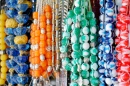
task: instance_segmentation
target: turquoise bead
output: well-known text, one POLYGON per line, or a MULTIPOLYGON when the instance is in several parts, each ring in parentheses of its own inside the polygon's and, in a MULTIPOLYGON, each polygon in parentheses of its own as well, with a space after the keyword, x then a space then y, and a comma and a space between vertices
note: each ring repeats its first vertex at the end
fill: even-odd
POLYGON ((90 31, 92 34, 96 34, 97 30, 97 27, 96 26, 92 26, 91 28, 90 26, 90 31))
POLYGON ((81 65, 83 62, 82 58, 76 58, 75 61, 76 59, 76 63, 81 65))
POLYGON ((78 72, 77 68, 78 69, 77 65, 75 65, 71 67, 71 72, 73 73, 77 73, 78 72))
POLYGON ((74 3, 74 4, 76 7, 80 7, 81 5, 81 0, 76 0, 74 3))
POLYGON ((97 40, 97 35, 95 34, 90 34, 90 41, 92 42, 96 42, 97 40))
POLYGON ((87 35, 87 33, 88 35, 90 31, 88 27, 83 27, 82 30, 83 34, 87 35))
POLYGON ((99 78, 99 74, 98 71, 92 70, 91 69, 90 76, 92 78, 99 78))
POLYGON ((91 55, 90 58, 90 62, 95 63, 99 60, 98 59, 97 56, 93 55, 91 55))
POLYGON ((85 19, 84 19, 79 23, 81 23, 81 27, 84 27, 89 25, 89 21, 85 19))
POLYGON ((70 32, 63 32, 62 37, 62 38, 66 38, 69 39, 70 37, 70 32))
POLYGON ((68 25, 68 24, 64 26, 64 31, 69 32, 72 30, 71 25, 68 25))
POLYGON ((90 51, 88 50, 83 50, 82 52, 82 56, 85 57, 89 57, 90 55, 90 51))
POLYGON ((96 26, 96 19, 94 18, 90 19, 89 22, 90 26, 96 26))
POLYGON ((87 79, 89 76, 89 72, 85 70, 82 70, 81 73, 81 75, 83 79, 87 79))
POLYGON ((72 31, 71 35, 74 35, 79 36, 80 34, 80 28, 76 28, 72 31))
POLYGON ((93 47, 95 48, 91 48, 90 50, 91 54, 96 55, 98 52, 97 48, 93 47))
POLYGON ((67 15, 67 17, 72 18, 73 18, 74 15, 75 17, 74 11, 72 10, 70 10, 67 15))
POLYGON ((72 58, 81 58, 81 51, 73 51, 71 54, 72 58))
POLYGON ((89 40, 89 36, 87 35, 82 35, 80 38, 80 42, 82 43, 90 41, 89 40))
POLYGON ((63 38, 61 41, 61 44, 65 46, 68 45, 69 41, 67 38, 63 38))
POLYGON ((77 82, 72 82, 71 81, 70 86, 79 86, 77 82))
POLYGON ((65 65, 65 70, 70 71, 71 71, 71 69, 72 65, 70 63, 65 65))
POLYGON ((98 68, 98 64, 97 63, 93 63, 90 65, 92 71, 93 70, 97 70, 98 68))
POLYGON ((73 45, 72 43, 72 47, 73 51, 78 51, 80 48, 80 44, 78 43, 74 43, 73 45))
POLYGON ((71 73, 70 77, 72 81, 73 80, 77 80, 79 78, 79 74, 75 73, 71 73))
POLYGON ((99 79, 97 78, 91 78, 90 81, 91 81, 91 85, 94 86, 99 86, 99 79))
POLYGON ((84 62, 81 66, 82 71, 83 70, 87 70, 88 72, 89 68, 89 64, 85 63, 84 62))
POLYGON ((80 7, 76 7, 74 8, 74 12, 76 15, 80 15, 81 13, 81 8, 80 7))
POLYGON ((79 43, 79 37, 75 35, 72 35, 71 38, 71 43, 79 43))
POLYGON ((60 52, 65 53, 69 50, 68 49, 66 46, 61 46, 60 48, 60 52))
POLYGON ((87 19, 91 19, 95 17, 94 13, 92 11, 88 11, 86 17, 87 19))
POLYGON ((76 59, 72 59, 71 62, 72 65, 77 65, 77 63, 76 59))
POLYGON ((77 16, 73 16, 72 20, 74 24, 75 23, 77 22, 77 16))
POLYGON ((66 64, 70 63, 70 61, 69 57, 66 57, 62 59, 62 64, 66 64))

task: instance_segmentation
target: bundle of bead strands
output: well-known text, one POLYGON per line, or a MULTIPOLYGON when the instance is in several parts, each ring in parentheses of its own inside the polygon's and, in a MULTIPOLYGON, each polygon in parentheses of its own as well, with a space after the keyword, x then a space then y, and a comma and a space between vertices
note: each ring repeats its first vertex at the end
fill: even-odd
POLYGON ((115 9, 114 11, 115 3, 112 1, 114 0, 100 0, 100 7, 101 5, 100 11, 101 15, 100 16, 100 27, 99 36, 100 34, 99 43, 100 43, 99 46, 99 51, 98 55, 99 59, 100 59, 98 63, 99 63, 99 67, 100 79, 100 86, 113 85, 115 86, 118 85, 117 75, 116 70, 116 59, 114 55, 114 50, 116 49, 113 49, 113 41, 114 43, 113 35, 112 35, 114 31, 115 27, 114 28, 115 20, 114 15, 115 9))
POLYGON ((24 86, 28 84, 29 80, 28 71, 29 67, 28 62, 28 58, 29 56, 28 51, 30 47, 29 43, 28 42, 28 38, 26 34, 29 29, 26 25, 28 23, 29 17, 26 11, 28 11, 27 9, 31 8, 31 2, 24 0, 23 1, 17 0, 10 1, 6 0, 6 4, 9 9, 6 12, 7 15, 9 19, 6 20, 6 27, 5 32, 9 35, 5 38, 6 44, 10 47, 6 49, 7 54, 8 54, 10 59, 6 61, 7 67, 9 68, 9 72, 6 78, 9 86, 16 85, 24 86))
POLYGON ((122 5, 120 9, 119 10, 119 14, 117 15, 116 32, 116 36, 117 36, 115 40, 116 45, 118 46, 116 46, 117 56, 116 54, 117 60, 117 66, 118 64, 117 70, 119 85, 120 86, 129 86, 130 84, 130 59, 129 61, 130 55, 130 37, 129 39, 130 35, 130 30, 129 26, 130 22, 130 0, 122 0, 122 5))
POLYGON ((97 59, 95 55, 97 54, 97 50, 98 49, 94 48, 93 42, 95 42, 97 37, 93 34, 91 33, 96 33, 96 21, 94 17, 94 13, 90 10, 89 12, 87 9, 92 8, 87 6, 89 5, 90 6, 90 1, 88 1, 84 0, 84 1, 77 0, 75 1, 74 2, 74 9, 73 9, 69 11, 66 19, 65 20, 64 32, 62 34, 62 38, 60 50, 62 54, 63 54, 67 53, 70 47, 68 47, 70 37, 71 37, 72 51, 71 55, 72 59, 71 59, 68 57, 63 58, 62 61, 63 66, 67 71, 71 71, 71 76, 70 74, 71 81, 70 86, 94 85, 97 86, 99 85, 98 76, 98 72, 96 72, 96 71, 98 67, 96 63, 97 61, 97 59), (91 76, 89 76, 89 71, 90 67, 89 65, 89 61, 90 59, 92 63, 94 58, 96 61, 95 62, 91 64, 91 70, 94 70, 92 71, 91 72, 91 76), (90 43, 92 44, 92 48, 90 50, 90 43), (93 55, 93 56, 90 56, 90 54, 93 55), (89 83, 89 79, 90 77, 90 81, 89 83), (93 67, 97 66, 96 67, 96 68, 93 67), (91 58, 93 57, 93 59, 91 58), (87 4, 84 4, 85 3, 87 4), (82 9, 84 10, 81 10, 82 9))
POLYGON ((1 12, 0 17, 0 69, 1 67, 0 76, 0 85, 5 85, 6 83, 5 84, 6 80, 6 77, 8 69, 6 65, 6 61, 8 58, 7 53, 6 55, 5 51, 7 47, 6 42, 5 44, 4 38, 6 37, 6 33, 4 32, 5 28, 5 22, 7 18, 6 14, 1 12))
POLYGON ((36 6, 36 12, 33 13, 33 17, 34 21, 32 25, 31 26, 31 45, 30 56, 29 60, 30 58, 30 64, 31 62, 30 66, 31 70, 30 68, 30 73, 33 78, 33 85, 42 84, 51 84, 49 83, 40 83, 40 81, 45 82, 47 81, 45 80, 49 80, 49 76, 51 75, 52 71, 52 7, 50 5, 51 1, 42 0, 38 0, 36 6))

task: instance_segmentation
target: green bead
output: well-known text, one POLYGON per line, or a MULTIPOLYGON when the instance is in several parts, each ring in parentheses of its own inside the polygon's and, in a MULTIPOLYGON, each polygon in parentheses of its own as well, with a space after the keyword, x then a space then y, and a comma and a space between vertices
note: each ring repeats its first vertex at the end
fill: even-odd
POLYGON ((79 37, 75 35, 72 35, 71 38, 71 43, 79 43, 79 37))
POLYGON ((62 38, 66 38, 69 39, 70 37, 70 32, 63 32, 62 37, 62 38))
POLYGON ((95 17, 94 13, 92 11, 88 11, 86 17, 87 19, 91 19, 95 17))
POLYGON ((94 18, 90 19, 89 22, 90 26, 96 26, 96 19, 94 18))
POLYGON ((98 64, 97 63, 93 63, 89 66, 91 66, 91 70, 97 70, 98 68, 98 64))
POLYGON ((90 31, 92 34, 96 34, 97 30, 98 29, 94 26, 93 25, 90 29, 90 31))
POLYGON ((96 42, 97 40, 97 35, 95 34, 90 34, 90 41, 92 42, 96 42))
POLYGON ((71 62, 72 65, 77 65, 76 59, 72 59, 71 62))
POLYGON ((83 79, 87 79, 89 76, 89 72, 85 70, 82 70, 81 73, 81 75, 83 79))
POLYGON ((75 73, 71 73, 70 77, 72 81, 73 80, 77 80, 79 78, 79 74, 75 73))
POLYGON ((76 58, 75 61, 76 59, 76 63, 81 65, 83 62, 82 58, 76 58))
POLYGON ((99 79, 97 78, 92 78, 90 79, 91 83, 91 86, 99 86, 99 79))
POLYGON ((99 78, 99 74, 98 71, 92 70, 90 73, 90 77, 93 78, 99 78))
POLYGON ((77 28, 73 29, 73 30, 71 34, 72 35, 74 35, 79 36, 80 34, 80 28, 77 28))
POLYGON ((71 54, 72 58, 81 58, 81 51, 73 51, 71 54))
POLYGON ((72 64, 71 66, 70 62, 69 64, 67 64, 63 67, 66 69, 64 70, 71 71, 72 64))
POLYGON ((81 23, 81 27, 85 27, 89 25, 89 21, 85 19, 84 19, 79 23, 81 23))
POLYGON ((82 35, 80 38, 80 42, 82 43, 90 41, 89 40, 89 36, 87 35, 82 35))
POLYGON ((74 12, 76 15, 80 15, 81 13, 81 8, 80 7, 76 7, 74 8, 74 12))
POLYGON ((76 7, 80 7, 81 5, 81 0, 76 0, 74 3, 74 4, 76 7))
POLYGON ((92 48, 90 49, 90 53, 94 55, 97 55, 98 51, 97 48, 93 47, 95 48, 92 48))
POLYGON ((88 72, 89 68, 89 64, 85 63, 84 62, 81 66, 82 71, 83 70, 87 70, 88 72))
POLYGON ((98 59, 97 56, 93 55, 91 55, 90 58, 90 62, 95 63, 99 60, 98 59))
POLYGON ((80 48, 80 44, 78 43, 74 43, 73 45, 72 43, 72 47, 73 51, 78 51, 80 48))
POLYGON ((72 10, 70 10, 67 15, 67 17, 72 18, 73 18, 74 15, 75 17, 74 11, 72 10))
POLYGON ((69 41, 67 38, 63 38, 61 41, 61 44, 65 46, 68 45, 69 41))
POLYGON ((76 69, 78 69, 77 65, 75 65, 71 67, 71 72, 76 73, 79 71, 76 69))
POLYGON ((70 63, 70 61, 69 57, 66 57, 62 59, 62 64, 65 65, 69 63, 70 63))
POLYGON ((77 22, 77 16, 73 16, 72 20, 74 24, 75 23, 77 22))
POLYGON ((72 82, 71 81, 70 86, 79 86, 77 82, 72 82))
POLYGON ((90 31, 88 27, 84 27, 82 30, 83 34, 87 35, 87 33, 88 35, 90 31))
POLYGON ((65 53, 68 51, 68 50, 67 46, 61 46, 60 48, 60 52, 65 53))
POLYGON ((88 50, 83 50, 82 52, 82 56, 85 57, 89 57, 90 55, 90 51, 88 50))
POLYGON ((71 25, 68 25, 68 24, 64 26, 64 31, 69 32, 72 30, 71 25))

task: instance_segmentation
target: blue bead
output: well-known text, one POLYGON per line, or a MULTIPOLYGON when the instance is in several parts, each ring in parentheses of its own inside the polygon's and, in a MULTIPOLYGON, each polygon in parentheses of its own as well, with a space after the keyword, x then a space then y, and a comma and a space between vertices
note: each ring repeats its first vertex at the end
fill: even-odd
POLYGON ((12 10, 8 10, 7 9, 6 14, 9 18, 13 18, 17 16, 18 14, 16 10, 14 9, 12 10))
POLYGON ((27 27, 18 27, 15 29, 13 29, 14 34, 17 35, 22 35, 26 34, 27 30, 28 30, 27 27))
POLYGON ((17 76, 17 79, 16 77, 18 84, 20 84, 24 85, 28 83, 29 79, 29 77, 28 76, 24 76, 20 77, 22 76, 17 76))
POLYGON ((24 55, 22 56, 17 56, 13 57, 13 59, 16 63, 17 61, 17 64, 21 64, 27 62, 29 57, 28 55, 24 55))
POLYGON ((18 4, 15 8, 19 11, 25 12, 27 10, 28 6, 27 4, 18 4))
POLYGON ((11 60, 7 60, 6 63, 7 67, 10 68, 14 68, 17 64, 15 61, 11 60))
POLYGON ((104 14, 106 9, 103 7, 100 8, 100 13, 103 14, 104 14))
POLYGON ((17 15, 15 18, 18 23, 23 23, 23 24, 27 23, 28 19, 29 21, 29 16, 25 14, 21 14, 23 15, 17 15))
POLYGON ((105 64, 104 60, 99 60, 98 63, 98 65, 104 67, 104 62, 105 64))
POLYGON ((26 44, 24 44, 18 45, 18 49, 21 50, 25 51, 29 49, 30 48, 30 44, 28 43, 26 44))
POLYGON ((6 4, 8 8, 13 8, 17 5, 17 1, 19 0, 6 0, 6 4))
POLYGON ((104 74, 105 70, 105 68, 101 66, 98 68, 98 70, 100 74, 104 74))
POLYGON ((14 49, 10 49, 9 54, 9 55, 13 56, 17 56, 21 54, 20 53, 18 50, 14 49))
POLYGON ((112 1, 106 2, 106 6, 105 4, 106 8, 113 8, 114 6, 114 2, 112 1))
POLYGON ((100 82, 104 83, 106 77, 104 76, 106 75, 101 75, 99 78, 100 82))
POLYGON ((29 68, 27 64, 22 64, 15 66, 15 68, 14 68, 16 72, 22 74, 27 73, 27 72, 29 68))
POLYGON ((107 37, 111 37, 112 36, 112 32, 110 31, 105 31, 105 36, 107 37))
POLYGON ((98 54, 98 56, 101 60, 103 56, 103 52, 101 50, 98 54))
POLYGON ((13 46, 14 44, 14 36, 12 35, 8 35, 10 36, 5 37, 5 41, 8 46, 13 46))
POLYGON ((5 31, 6 34, 9 35, 14 35, 13 30, 15 28, 6 28, 5 31))

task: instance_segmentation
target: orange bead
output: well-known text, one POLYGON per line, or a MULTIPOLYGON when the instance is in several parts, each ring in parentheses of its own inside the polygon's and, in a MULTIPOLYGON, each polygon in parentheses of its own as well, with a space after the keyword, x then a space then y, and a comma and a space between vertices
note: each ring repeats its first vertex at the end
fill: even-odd
POLYGON ((46 52, 46 58, 48 59, 52 59, 52 52, 46 52))
POLYGON ((40 62, 40 58, 38 57, 34 57, 34 64, 39 64, 40 62))
POLYGON ((40 40, 42 40, 46 41, 46 35, 44 34, 40 34, 40 40))
POLYGON ((39 50, 40 54, 45 54, 46 53, 46 49, 44 48, 40 48, 39 50))
POLYGON ((34 53, 35 53, 35 57, 39 57, 40 55, 39 50, 35 50, 34 53))
POLYGON ((43 40, 41 40, 39 45, 40 47, 41 48, 47 47, 46 46, 46 42, 43 40))
POLYGON ((32 57, 30 55, 29 60, 30 64, 31 63, 32 57))
POLYGON ((32 69, 29 69, 29 73, 32 77, 32 71, 33 73, 32 69))
POLYGON ((48 39, 52 39, 52 32, 47 32, 47 34, 46 34, 48 39))
POLYGON ((52 59, 47 59, 48 66, 51 66, 52 64, 52 59))
POLYGON ((40 22, 40 28, 46 28, 46 22, 40 22))
POLYGON ((40 69, 38 68, 37 70, 33 70, 32 72, 32 76, 35 77, 40 77, 41 75, 42 74, 40 69))
POLYGON ((35 53, 36 52, 32 51, 31 57, 35 57, 35 53))
POLYGON ((52 13, 50 12, 46 12, 45 14, 47 19, 52 19, 52 13))
POLYGON ((51 12, 52 11, 52 7, 51 9, 50 5, 46 5, 44 8, 44 11, 47 12, 51 12))
POLYGON ((40 42, 40 38, 41 37, 37 36, 35 38, 35 43, 39 43, 40 42))
POLYGON ((47 45, 52 45, 52 40, 51 39, 47 39, 47 45))
POLYGON ((35 31, 35 36, 40 36, 41 31, 38 29, 36 30, 35 31))
POLYGON ((51 72, 49 73, 46 71, 45 70, 42 74, 42 75, 44 79, 48 78, 51 74, 51 72))
POLYGON ((33 17, 34 19, 38 19, 38 12, 33 12, 33 17))
POLYGON ((40 18, 40 22, 46 22, 46 16, 45 15, 41 15, 40 18))
POLYGON ((41 61, 40 64, 42 66, 43 70, 47 70, 47 60, 43 60, 45 61, 41 61))
POLYGON ((31 30, 34 31, 38 28, 37 25, 36 25, 32 23, 31 26, 31 30))
POLYGON ((31 31, 30 35, 32 36, 30 37, 35 37, 35 32, 33 31, 31 31))
POLYGON ((52 25, 47 25, 46 27, 46 31, 51 32, 52 30, 52 25))
POLYGON ((35 37, 31 38, 30 39, 31 44, 35 44, 35 37))

